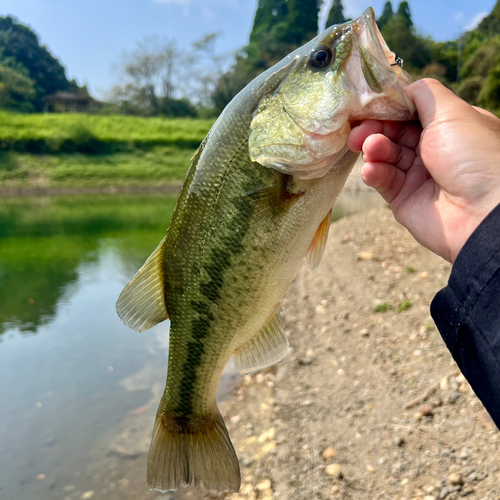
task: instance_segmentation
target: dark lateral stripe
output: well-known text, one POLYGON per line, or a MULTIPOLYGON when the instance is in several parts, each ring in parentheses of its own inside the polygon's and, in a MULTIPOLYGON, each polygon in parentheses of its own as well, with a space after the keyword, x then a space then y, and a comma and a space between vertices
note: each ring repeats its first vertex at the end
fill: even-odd
POLYGON ((182 376, 180 388, 180 403, 175 412, 179 417, 192 415, 194 405, 194 389, 197 377, 197 370, 201 363, 202 356, 204 352, 203 340, 209 333, 211 325, 215 318, 211 312, 211 306, 220 299, 226 271, 231 267, 231 257, 243 251, 243 240, 249 229, 253 211, 251 202, 248 198, 243 196, 233 201, 236 212, 228 227, 228 235, 221 239, 221 248, 212 249, 210 263, 205 269, 209 277, 208 281, 200 285, 201 300, 191 304, 198 317, 192 324, 191 341, 187 344, 188 354, 182 370, 182 376))

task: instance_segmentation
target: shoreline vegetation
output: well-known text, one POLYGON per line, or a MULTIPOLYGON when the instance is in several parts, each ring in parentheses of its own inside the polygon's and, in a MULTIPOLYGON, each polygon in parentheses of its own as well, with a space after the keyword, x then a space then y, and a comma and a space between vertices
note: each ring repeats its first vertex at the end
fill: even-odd
POLYGON ((155 190, 172 192, 178 190, 188 170, 193 153, 208 132, 214 120, 192 119, 176 119, 70 114, 20 114, 0 112, 0 195, 58 194, 80 192, 126 192, 155 190))

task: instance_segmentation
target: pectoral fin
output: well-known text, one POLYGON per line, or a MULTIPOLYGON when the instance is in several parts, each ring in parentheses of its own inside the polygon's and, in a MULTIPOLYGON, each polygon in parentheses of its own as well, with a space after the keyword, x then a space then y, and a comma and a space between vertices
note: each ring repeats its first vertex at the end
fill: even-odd
POLYGON ((328 237, 329 229, 331 224, 332 208, 325 218, 321 223, 318 228, 307 254, 307 258, 310 266, 313 270, 320 264, 325 248, 328 237))
POLYGON ((275 172, 276 182, 263 188, 248 193, 244 196, 249 199, 253 209, 253 217, 252 224, 265 226, 270 220, 274 218, 278 219, 284 213, 298 200, 303 196, 304 192, 296 187, 292 176, 275 172))
POLYGON ((163 253, 165 237, 142 267, 120 294, 116 304, 116 309, 119 316, 126 325, 140 333, 169 318, 166 306, 164 292, 164 265, 163 253))
POLYGON ((243 374, 254 372, 281 361, 287 354, 289 345, 280 316, 279 309, 271 318, 264 328, 248 342, 235 352, 234 357, 234 364, 236 369, 243 374))

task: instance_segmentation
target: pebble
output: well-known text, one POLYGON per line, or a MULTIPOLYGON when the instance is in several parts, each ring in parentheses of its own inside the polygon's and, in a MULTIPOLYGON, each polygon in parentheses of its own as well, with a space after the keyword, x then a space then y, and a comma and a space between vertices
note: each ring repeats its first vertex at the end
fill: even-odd
POLYGON ((343 472, 342 474, 341 468, 339 464, 334 463, 327 466, 325 469, 326 474, 330 476, 339 478, 340 480, 343 476, 343 472))
POLYGON ((369 337, 370 335, 369 331, 367 331, 369 330, 365 328, 361 330, 360 330, 359 334, 363 337, 369 337))
POLYGON ((371 465, 367 465, 366 468, 367 471, 371 473, 375 473, 376 472, 376 468, 371 465))
POLYGON ((275 428, 272 427, 260 435, 257 439, 257 440, 259 443, 263 443, 269 440, 273 440, 275 437, 275 428))
POLYGON ((419 410, 419 414, 421 417, 432 416, 433 414, 433 409, 431 406, 427 405, 423 405, 419 410))
POLYGON ((40 474, 36 476, 36 479, 39 480, 44 480, 46 478, 45 474, 40 474))
POLYGON ((457 392, 453 392, 449 395, 448 400, 448 402, 451 404, 455 403, 460 397, 460 394, 457 392))
POLYGON ((477 472, 473 472, 467 477, 468 481, 472 482, 478 480, 478 476, 477 472))
POLYGON ((399 447, 402 447, 405 443, 405 439, 401 436, 395 436, 393 439, 394 444, 399 447))
POLYGON ((469 458, 469 454, 466 448, 463 448, 460 452, 458 456, 459 456, 459 458, 463 460, 467 460, 469 458))
POLYGON ((464 483, 464 481, 462 477, 459 473, 454 473, 450 475, 449 475, 447 479, 447 482, 451 485, 458 485, 462 486, 464 483))
POLYGON ((440 389, 443 390, 447 390, 449 386, 449 381, 447 376, 445 377, 443 377, 440 381, 440 389))
POLYGON ((313 358, 309 356, 306 356, 306 357, 299 359, 298 362, 299 365, 307 366, 312 364, 313 362, 313 358))
POLYGON ((130 483, 128 479, 124 478, 119 480, 118 479, 118 483, 121 490, 127 489, 130 483))
POLYGON ((259 491, 263 491, 268 490, 271 488, 271 481, 268 479, 266 479, 261 481, 256 485, 256 489, 259 491))
POLYGON ((358 254, 358 258, 361 260, 371 260, 373 257, 373 253, 371 252, 359 252, 358 254))
POLYGON ((444 499, 450 494, 450 490, 447 488, 443 488, 440 493, 439 498, 439 500, 443 500, 444 499))
POLYGON ((325 460, 326 460, 335 456, 336 453, 334 448, 332 446, 328 446, 323 452, 322 455, 325 460))
POLYGON ((423 500, 436 500, 436 497, 432 495, 428 495, 424 497, 423 496, 423 500))
POLYGON ((82 494, 80 498, 83 500, 86 500, 92 498, 94 495, 95 494, 94 491, 87 491, 82 494))

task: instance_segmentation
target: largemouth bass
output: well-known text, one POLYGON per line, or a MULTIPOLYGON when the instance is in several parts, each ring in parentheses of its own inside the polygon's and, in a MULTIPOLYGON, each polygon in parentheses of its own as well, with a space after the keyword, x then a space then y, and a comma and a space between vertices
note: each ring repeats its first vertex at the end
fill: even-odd
POLYGON ((281 361, 288 351, 288 343, 280 317, 280 303, 306 255, 313 269, 319 264, 326 242, 333 206, 358 156, 345 147, 351 121, 363 119, 406 120, 414 118, 415 109, 402 90, 409 81, 377 29, 371 8, 354 21, 331 27, 254 80, 230 102, 195 153, 166 236, 118 298, 117 310, 124 323, 141 332, 170 317, 170 342, 166 388, 157 413, 148 463, 149 488, 165 491, 192 484, 214 490, 238 491, 240 484, 239 463, 216 403, 216 391, 223 369, 232 355, 240 373, 249 373, 281 361))

